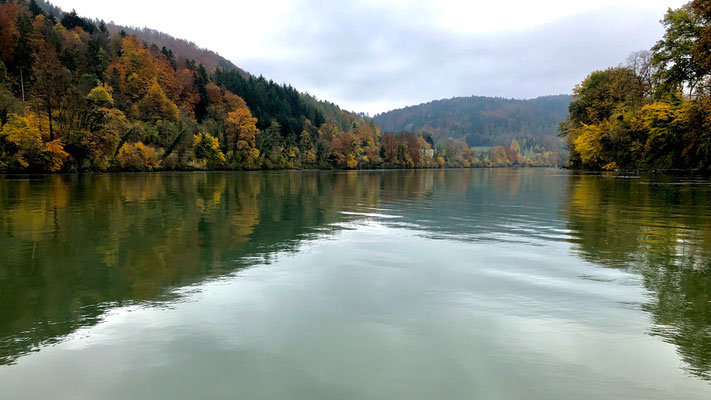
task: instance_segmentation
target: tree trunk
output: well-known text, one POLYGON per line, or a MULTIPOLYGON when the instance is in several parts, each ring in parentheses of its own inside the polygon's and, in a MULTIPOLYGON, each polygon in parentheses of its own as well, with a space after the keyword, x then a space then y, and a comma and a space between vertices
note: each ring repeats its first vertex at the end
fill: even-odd
POLYGON ((52 112, 51 103, 48 102, 46 103, 48 115, 49 131, 50 141, 54 141, 53 127, 52 116, 52 112))

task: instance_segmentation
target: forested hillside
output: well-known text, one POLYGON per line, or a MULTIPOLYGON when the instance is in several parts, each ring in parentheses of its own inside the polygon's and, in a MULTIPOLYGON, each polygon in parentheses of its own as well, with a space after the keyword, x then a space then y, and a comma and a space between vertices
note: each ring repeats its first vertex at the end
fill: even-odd
POLYGON ((359 168, 407 168, 529 165, 534 166, 555 165, 559 158, 556 154, 525 143, 523 148, 514 140, 487 153, 475 151, 463 141, 454 139, 436 142, 428 132, 383 134, 374 121, 303 93, 290 86, 248 74, 212 52, 197 48, 194 44, 146 29, 122 29, 114 33, 105 22, 86 19, 73 12, 65 13, 45 2, 18 0, 0 0, 0 172, 134 171, 212 169, 359 168))
MULTIPOLYGON (((230 61, 222 57, 218 54, 208 49, 201 48, 194 43, 184 39, 176 38, 165 33, 148 28, 132 27, 118 25, 112 22, 104 22, 110 34, 120 33, 121 31, 139 38, 145 42, 155 45, 160 48, 165 47, 171 51, 178 64, 182 65, 189 61, 194 60, 197 64, 201 64, 205 67, 207 71, 211 71, 218 67, 228 70, 239 68, 230 61)), ((44 0, 35 0, 35 3, 46 15, 60 18, 65 14, 61 9, 44 0)), ((100 25, 101 21, 90 21, 96 26, 100 25)))
POLYGON ((592 73, 574 89, 574 101, 570 106, 570 114, 560 133, 565 137, 570 149, 569 165, 574 168, 617 170, 615 169, 711 169, 711 3, 707 0, 695 0, 680 8, 669 10, 662 20, 667 32, 651 50, 632 54, 626 65, 592 73))
POLYGON ((449 138, 462 138, 471 146, 491 146, 508 144, 514 139, 526 138, 531 143, 544 145, 550 150, 558 149, 555 137, 559 123, 566 118, 571 97, 567 95, 541 97, 529 100, 521 100, 473 96, 440 100, 391 111, 375 116, 375 121, 386 132, 420 131, 424 130, 432 133, 437 141, 449 138))
POLYGON ((380 163, 380 133, 372 122, 301 93, 291 87, 250 75, 226 62, 214 53, 197 49, 194 45, 147 30, 131 31, 160 39, 162 46, 146 42, 124 30, 112 34, 107 23, 82 18, 74 12, 66 13, 44 2, 0 1, 0 171, 15 172, 187 169, 225 168, 241 169, 313 167, 363 167, 380 163), (214 70, 208 70, 203 63, 218 62, 214 70), (188 59, 191 54, 199 60, 188 59))
POLYGON ((246 76, 248 74, 236 66, 230 61, 222 57, 218 54, 208 49, 201 48, 194 43, 183 39, 179 39, 167 34, 152 29, 121 26, 111 23, 107 23, 107 28, 111 34, 120 33, 121 31, 139 38, 144 42, 153 44, 160 48, 165 47, 171 51, 178 64, 182 65, 191 60, 195 60, 197 64, 202 64, 207 71, 212 71, 218 67, 227 70, 239 70, 246 76))

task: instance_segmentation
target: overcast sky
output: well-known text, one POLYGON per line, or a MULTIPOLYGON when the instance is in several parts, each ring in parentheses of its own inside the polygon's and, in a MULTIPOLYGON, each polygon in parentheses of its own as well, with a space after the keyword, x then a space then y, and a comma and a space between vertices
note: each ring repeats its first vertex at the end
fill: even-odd
POLYGON ((550 94, 567 93, 592 70, 620 64, 632 51, 649 48, 662 36, 663 29, 659 22, 667 8, 685 4, 683 0, 498 0, 476 1, 436 0, 353 1, 315 0, 252 0, 248 1, 188 0, 124 0, 117 2, 90 0, 54 0, 65 12, 75 8, 80 15, 132 26, 147 26, 193 42, 217 52, 251 73, 291 84, 298 89, 333 102, 349 110, 375 113, 441 98, 475 95, 529 98, 550 94))

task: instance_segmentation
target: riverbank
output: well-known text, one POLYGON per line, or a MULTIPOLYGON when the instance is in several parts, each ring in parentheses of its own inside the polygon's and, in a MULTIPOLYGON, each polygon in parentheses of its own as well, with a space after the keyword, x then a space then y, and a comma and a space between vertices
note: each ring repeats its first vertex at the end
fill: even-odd
POLYGON ((620 169, 609 171, 597 169, 591 169, 573 168, 566 166, 561 166, 559 168, 579 173, 614 175, 621 175, 626 176, 630 175, 651 176, 659 176, 663 175, 674 176, 697 176, 704 177, 711 176, 711 169, 620 169))
MULTIPOLYGON (((160 169, 148 171, 132 170, 117 170, 95 171, 90 170, 80 171, 48 171, 0 172, 0 176, 30 176, 53 175, 89 175, 122 174, 138 173, 142 174, 149 173, 181 173, 204 172, 281 172, 285 171, 304 172, 342 172, 395 171, 437 171, 439 170, 482 169, 544 169, 549 168, 573 170, 562 166, 552 166, 543 165, 541 166, 496 166, 486 167, 482 166, 460 167, 403 168, 387 167, 378 168, 350 169, 326 168, 305 168, 299 169, 295 168, 279 169, 183 169, 160 169)), ((596 171, 588 171, 593 173, 596 171)))

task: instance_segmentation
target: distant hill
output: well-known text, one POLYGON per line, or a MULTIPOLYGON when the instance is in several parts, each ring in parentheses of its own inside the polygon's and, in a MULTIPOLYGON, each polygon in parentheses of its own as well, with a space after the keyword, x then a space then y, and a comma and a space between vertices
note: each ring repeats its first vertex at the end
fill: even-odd
POLYGON ((110 33, 117 33, 123 30, 128 34, 136 36, 147 43, 154 44, 159 47, 164 46, 172 51, 177 59, 178 65, 182 65, 189 60, 195 60, 197 64, 202 64, 208 72, 212 72, 215 68, 219 67, 225 70, 240 70, 246 77, 247 73, 228 60, 213 51, 200 47, 194 43, 187 40, 176 38, 168 34, 155 30, 147 28, 129 27, 108 23, 107 26, 110 33))
MULTIPOLYGON (((176 38, 168 34, 153 29, 118 25, 109 21, 106 25, 110 33, 113 34, 123 31, 128 34, 135 36, 147 43, 157 45, 159 48, 164 47, 172 51, 179 65, 184 65, 188 60, 193 60, 198 64, 202 64, 208 72, 212 72, 215 68, 219 67, 225 70, 239 70, 247 77, 246 73, 231 62, 213 51, 200 47, 196 44, 187 40, 176 38)), ((35 0, 38 6, 44 10, 48 14, 61 18, 65 11, 44 0, 35 0)), ((96 20, 94 23, 98 26, 100 21, 96 20)))
POLYGON ((526 100, 474 96, 445 99, 382 113, 373 118, 384 132, 400 132, 407 131, 416 132, 424 130, 432 132, 438 141, 450 138, 464 138, 470 146, 488 146, 509 144, 513 138, 522 138, 539 139, 545 137, 554 138, 557 133, 557 126, 568 116, 568 107, 571 101, 571 95, 555 95, 526 100))

